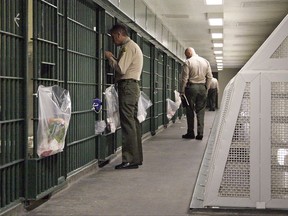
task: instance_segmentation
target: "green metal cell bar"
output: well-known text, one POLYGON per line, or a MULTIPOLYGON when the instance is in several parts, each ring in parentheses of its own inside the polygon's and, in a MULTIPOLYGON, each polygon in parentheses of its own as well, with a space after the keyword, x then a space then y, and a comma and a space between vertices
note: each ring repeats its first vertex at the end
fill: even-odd
MULTIPOLYGON (((5 76, 0 76, 0 79, 15 80, 19 80, 23 81, 25 79, 23 77, 19 77, 5 76)), ((3 98, 4 98, 4 97, 3 96, 3 98)))
POLYGON ((98 136, 99 135, 92 135, 92 136, 84 138, 84 139, 79 140, 72 142, 69 143, 69 146, 72 146, 86 141, 94 138, 98 136))
MULTIPOLYGON (((65 81, 60 81, 56 79, 42 78, 33 78, 30 80, 37 81, 43 81, 43 82, 47 81, 52 83, 53 82, 62 83, 65 81)), ((37 88, 36 93, 38 89, 39 88, 37 88)))
MULTIPOLYGON (((37 68, 40 61, 40 52, 37 40, 39 28, 38 24, 39 22, 37 17, 41 17, 41 12, 39 9, 38 5, 38 1, 34 0, 36 1, 33 1, 33 39, 32 37, 33 43, 33 93, 36 93, 38 89, 37 80, 38 76, 38 72, 37 68)), ((38 108, 37 99, 34 95, 33 100, 33 134, 35 134, 35 131, 37 131, 38 123, 37 124, 38 114, 38 108)), ((35 146, 33 149, 33 156, 37 156, 37 150, 35 146)), ((36 143, 38 142, 37 138, 38 137, 34 135, 33 140, 35 144, 36 143)), ((28 191, 28 185, 26 185, 26 191, 28 191)), ((27 173, 26 176, 28 176, 29 171, 27 169, 27 173)), ((28 192, 26 192, 26 196, 28 199, 28 192)))
POLYGON ((16 119, 6 120, 0 121, 0 124, 15 123, 16 122, 23 122, 24 121, 24 117, 23 119, 16 119))
POLYGON ((24 39, 24 37, 20 35, 13 33, 1 30, 0 29, 0 34, 2 34, 7 36, 11 36, 15 38, 24 39))
POLYGON ((49 2, 44 0, 39 0, 41 1, 37 0, 40 2, 55 9, 57 9, 57 6, 52 4, 52 3, 49 2))
MULTIPOLYGON (((3 89, 7 92, 5 93, 6 101, 6 113, 5 115, 7 119, 9 119, 11 114, 12 107, 11 106, 11 97, 7 96, 10 95, 9 89, 11 84, 10 85, 11 81, 10 80, 6 80, 6 84, 7 84, 5 89, 3 89)), ((8 37, 6 43, 7 47, 6 51, 6 55, 8 58, 6 60, 6 71, 9 73, 11 72, 11 56, 12 58, 11 51, 11 46, 10 37, 8 37)), ((8 129, 6 132, 6 137, 8 133, 8 129)), ((9 136, 8 138, 7 136, 7 142, 8 140, 9 136)), ((11 75, 13 75, 12 74, 8 74, 11 75)))
POLYGON ((152 46, 151 49, 151 64, 150 69, 151 73, 150 76, 151 96, 150 94, 153 105, 151 109, 151 135, 155 135, 156 133, 156 104, 155 106, 156 98, 156 82, 155 82, 157 70, 157 63, 156 56, 157 50, 155 46, 152 46))
POLYGON ((68 17, 68 20, 73 23, 78 24, 76 25, 80 26, 89 31, 94 32, 94 29, 92 29, 89 27, 85 25, 84 24, 77 21, 73 19, 68 17))
POLYGON ((1 172, 1 184, 2 182, 1 188, 1 192, 3 199, 1 199, 1 207, 2 207, 6 206, 7 202, 6 204, 6 194, 7 196, 6 191, 6 175, 7 169, 6 169, 2 171, 1 172))
POLYGON ((41 38, 33 38, 34 41, 37 41, 42 42, 56 46, 58 46, 58 43, 45 39, 41 38))
POLYGON ((94 56, 92 56, 87 54, 72 50, 67 50, 71 53, 76 54, 80 56, 86 57, 96 60, 94 59, 98 59, 94 56))
MULTIPOLYGON (((68 77, 69 79, 68 72, 68 42, 67 38, 68 32, 68 0, 64 0, 63 4, 64 8, 64 14, 63 12, 64 18, 64 33, 63 31, 64 37, 64 42, 63 46, 64 50, 64 60, 63 64, 64 72, 63 76, 64 80, 64 88, 67 89, 68 89, 68 77)), ((65 179, 67 179, 68 169, 68 162, 69 164, 67 149, 68 137, 67 139, 68 131, 65 139, 64 148, 65 149, 62 160, 61 159, 62 164, 61 168, 63 169, 63 174, 65 179)))
POLYGON ((9 163, 7 163, 3 165, 0 166, 0 171, 2 170, 6 170, 4 169, 17 165, 15 164, 19 164, 25 161, 23 160, 25 159, 17 159, 19 160, 15 160, 9 163))
MULTIPOLYGON (((24 145, 19 146, 19 155, 21 151, 24 156, 24 160, 23 167, 19 167, 17 174, 19 176, 17 180, 23 182, 22 185, 21 187, 19 182, 18 183, 17 189, 16 193, 21 194, 20 197, 25 197, 26 193, 27 179, 27 157, 28 157, 27 153, 28 139, 27 140, 28 134, 28 105, 27 101, 28 101, 27 95, 28 83, 28 52, 27 54, 28 46, 28 26, 27 22, 28 18, 28 1, 23 1, 23 12, 22 10, 23 16, 23 23, 27 23, 23 26, 23 33, 24 37, 23 44, 23 57, 22 61, 23 67, 24 68, 20 69, 20 64, 18 65, 18 69, 19 71, 23 69, 23 75, 24 79, 23 83, 23 87, 24 91, 19 89, 19 92, 23 91, 23 95, 22 96, 25 102, 23 106, 23 111, 24 120, 23 125, 18 129, 23 128, 25 128, 22 135, 22 139, 18 136, 19 143, 23 143, 24 145), (24 176, 24 181, 23 180, 24 176)), ((21 55, 18 57, 21 58, 21 55)), ((18 6, 20 7, 19 3, 18 6)), ((20 159, 20 154, 19 157, 20 159)))

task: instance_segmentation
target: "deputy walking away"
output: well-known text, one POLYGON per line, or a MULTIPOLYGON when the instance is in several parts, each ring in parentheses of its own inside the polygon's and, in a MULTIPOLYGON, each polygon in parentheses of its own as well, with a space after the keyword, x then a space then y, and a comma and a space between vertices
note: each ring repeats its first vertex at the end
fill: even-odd
POLYGON ((204 119, 206 104, 207 93, 207 89, 209 89, 210 83, 213 76, 209 62, 205 59, 196 54, 195 50, 190 47, 185 50, 186 61, 183 66, 182 71, 180 85, 180 94, 185 94, 189 103, 189 107, 186 107, 187 123, 187 133, 181 137, 187 139, 195 139, 194 128, 194 112, 196 113, 197 121, 197 133, 196 140, 202 140, 203 136, 204 124, 204 119))
POLYGON ((208 91, 208 96, 207 100, 209 109, 209 111, 215 111, 216 105, 216 103, 217 95, 219 91, 219 86, 218 81, 217 79, 213 77, 211 81, 209 90, 208 91))
POLYGON ((143 64, 143 55, 141 49, 134 41, 129 38, 127 27, 122 24, 115 24, 110 31, 110 33, 113 41, 116 46, 121 46, 118 58, 115 58, 110 51, 105 51, 105 56, 109 61, 110 66, 115 69, 115 81, 118 86, 119 108, 122 136, 122 163, 116 166, 115 169, 134 169, 139 167, 143 161, 142 142, 141 138, 142 135, 141 126, 137 118, 138 106, 138 102, 140 95, 140 89, 139 85, 143 64))

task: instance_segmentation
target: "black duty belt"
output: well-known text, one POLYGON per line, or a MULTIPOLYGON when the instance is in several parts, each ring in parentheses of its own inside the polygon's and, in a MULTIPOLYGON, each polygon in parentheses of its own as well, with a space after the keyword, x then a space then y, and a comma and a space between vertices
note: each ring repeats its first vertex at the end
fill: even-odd
POLYGON ((126 83, 129 82, 127 83, 131 82, 135 82, 137 83, 140 81, 133 79, 121 79, 117 82, 118 84, 126 82, 126 83))
POLYGON ((197 85, 201 85, 205 86, 207 84, 203 83, 195 83, 189 82, 188 81, 187 86, 197 85))

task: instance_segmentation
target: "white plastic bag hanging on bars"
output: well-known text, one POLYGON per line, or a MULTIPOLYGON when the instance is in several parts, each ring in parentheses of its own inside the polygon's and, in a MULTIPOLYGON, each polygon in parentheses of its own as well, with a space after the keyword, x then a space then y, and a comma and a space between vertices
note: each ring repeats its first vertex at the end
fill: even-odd
POLYGON ((118 94, 116 90, 114 85, 112 85, 107 88, 106 88, 104 93, 105 97, 106 106, 107 112, 107 128, 106 128, 109 132, 114 133, 119 126, 120 128, 120 118, 119 109, 118 94))
POLYGON ((181 100, 180 93, 178 91, 174 90, 175 100, 175 102, 178 107, 179 108, 181 104, 181 100))
POLYGON ((179 107, 177 103, 168 98, 166 99, 167 103, 167 117, 169 121, 175 114, 179 107))
POLYGON ((152 103, 148 96, 142 91, 141 90, 140 95, 138 102, 138 108, 137 117, 140 123, 144 121, 146 118, 147 114, 146 110, 151 106, 152 106, 152 103))
POLYGON ((65 139, 71 116, 71 101, 70 96, 68 91, 56 85, 48 87, 41 85, 38 88, 38 117, 39 119, 38 123, 37 140, 37 153, 39 157, 44 157, 52 155, 57 153, 63 151, 64 147, 65 139))
POLYGON ((167 117, 169 121, 173 116, 174 116, 176 112, 179 108, 181 104, 181 102, 180 93, 178 91, 174 90, 175 98, 175 102, 168 98, 167 100, 166 98, 167 104, 167 117))

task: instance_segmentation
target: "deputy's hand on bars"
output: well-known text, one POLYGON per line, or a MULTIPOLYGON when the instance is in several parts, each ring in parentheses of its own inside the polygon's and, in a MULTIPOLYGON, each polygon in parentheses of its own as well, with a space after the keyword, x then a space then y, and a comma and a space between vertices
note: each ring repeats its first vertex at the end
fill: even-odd
POLYGON ((105 51, 105 57, 109 59, 109 58, 113 57, 113 56, 112 52, 108 51, 105 51))

